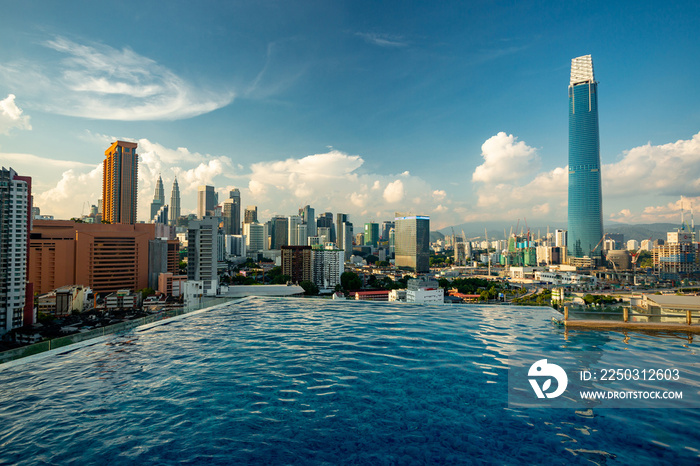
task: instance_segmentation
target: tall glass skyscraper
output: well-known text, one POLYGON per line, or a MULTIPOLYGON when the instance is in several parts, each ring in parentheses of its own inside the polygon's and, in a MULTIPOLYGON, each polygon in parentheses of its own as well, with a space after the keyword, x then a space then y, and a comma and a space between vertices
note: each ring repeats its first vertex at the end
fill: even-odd
MULTIPOLYGON (((592 59, 590 54, 572 59, 570 84, 568 89, 569 101, 569 170, 568 203, 568 238, 567 247, 569 256, 576 257, 592 256, 603 235, 599 134, 597 98, 597 83, 594 78, 592 59)), ((595 253, 602 251, 600 246, 595 253)))

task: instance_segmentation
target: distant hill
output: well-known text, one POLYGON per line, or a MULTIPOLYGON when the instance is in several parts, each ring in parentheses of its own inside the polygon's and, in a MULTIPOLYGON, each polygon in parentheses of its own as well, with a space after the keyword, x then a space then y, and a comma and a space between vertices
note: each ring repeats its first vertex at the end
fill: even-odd
MULTIPOLYGON (((438 233, 445 235, 452 235, 453 230, 456 235, 461 236, 463 230, 468 239, 473 238, 484 239, 486 230, 490 239, 504 239, 504 228, 507 236, 513 227, 513 232, 522 230, 527 231, 523 221, 519 223, 493 222, 467 223, 441 229, 436 232, 431 232, 431 241, 434 241, 433 234, 438 233)), ((640 242, 651 237, 652 240, 660 239, 666 240, 666 233, 676 229, 681 225, 672 223, 634 224, 611 223, 604 226, 604 232, 609 233, 622 233, 625 240, 635 239, 640 242)), ((532 236, 537 237, 538 233, 544 236, 547 231, 548 225, 539 225, 534 226, 528 225, 532 236)), ((560 228, 567 229, 567 224, 550 224, 549 229, 551 233, 560 228)))
MULTIPOLYGON (((461 224, 438 230, 445 235, 452 235, 452 228, 457 236, 461 236, 463 229, 467 239, 474 238, 485 239, 485 229, 490 239, 504 239, 504 229, 506 236, 510 234, 512 228, 514 233, 517 229, 518 234, 522 230, 526 232, 529 226, 532 237, 536 237, 539 232, 542 236, 546 235, 548 226, 538 224, 534 226, 530 225, 525 226, 524 222, 521 220, 519 225, 517 221, 515 223, 505 222, 490 222, 468 223, 461 224)), ((566 229, 566 225, 551 224, 548 229, 553 233, 555 229, 562 228, 566 229)))
POLYGON ((606 226, 605 232, 610 233, 623 233, 625 241, 633 239, 640 241, 650 238, 653 240, 660 239, 666 240, 667 233, 676 229, 680 226, 679 224, 669 223, 655 223, 651 224, 611 224, 606 226))
POLYGON ((444 234, 439 232, 440 231, 431 231, 430 234, 430 241, 431 243, 440 240, 444 239, 445 235, 444 234))

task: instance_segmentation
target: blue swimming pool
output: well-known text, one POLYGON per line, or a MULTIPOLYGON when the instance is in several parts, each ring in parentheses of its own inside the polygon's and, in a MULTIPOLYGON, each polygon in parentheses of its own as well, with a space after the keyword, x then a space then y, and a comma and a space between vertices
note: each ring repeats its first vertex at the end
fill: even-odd
POLYGON ((696 364, 698 346, 678 337, 634 335, 628 340, 620 333, 566 332, 551 323, 552 309, 519 307, 446 307, 293 299, 253 299, 221 306, 165 325, 122 335, 65 354, 53 355, 0 369, 0 463, 17 464, 424 464, 496 463, 501 464, 694 464, 700 459, 698 410, 620 410, 508 409, 507 354, 516 350, 613 351, 681 350, 689 357, 683 364, 696 364))

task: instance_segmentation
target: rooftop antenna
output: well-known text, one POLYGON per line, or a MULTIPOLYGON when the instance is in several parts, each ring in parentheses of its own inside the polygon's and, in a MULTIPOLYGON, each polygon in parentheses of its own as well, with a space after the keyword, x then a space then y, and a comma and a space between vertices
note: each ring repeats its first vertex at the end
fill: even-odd
POLYGON ((695 239, 695 233, 694 218, 693 209, 692 200, 690 201, 691 219, 691 239, 694 243, 695 239))
POLYGON ((684 229, 684 218, 683 201, 683 196, 681 196, 681 228, 684 229))

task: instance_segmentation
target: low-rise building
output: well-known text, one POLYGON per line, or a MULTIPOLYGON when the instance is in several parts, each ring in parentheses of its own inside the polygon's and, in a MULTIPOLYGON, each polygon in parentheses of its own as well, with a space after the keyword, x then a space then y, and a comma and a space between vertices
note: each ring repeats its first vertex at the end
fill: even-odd
POLYGON ((438 282, 434 280, 420 278, 418 279, 409 279, 406 292, 406 302, 413 303, 436 304, 444 304, 444 289, 440 288, 438 282))
POLYGON ((131 290, 120 290, 105 297, 105 306, 108 311, 123 309, 137 309, 139 302, 139 298, 138 294, 132 293, 131 290))
POLYGON ((406 300, 406 296, 407 290, 405 289, 394 289, 389 292, 388 299, 391 303, 391 301, 400 302, 405 302, 406 300))
POLYGON ((378 301, 389 301, 389 296, 390 290, 373 290, 369 291, 359 291, 355 292, 355 300, 378 301))
POLYGON ((169 272, 161 273, 158 278, 158 291, 168 296, 179 297, 184 294, 184 285, 187 280, 187 275, 175 275, 169 272))
POLYGON ((68 315, 75 311, 82 312, 87 304, 87 295, 91 290, 81 285, 71 285, 62 287, 37 297, 37 309, 39 313, 52 316, 59 317, 68 315))

